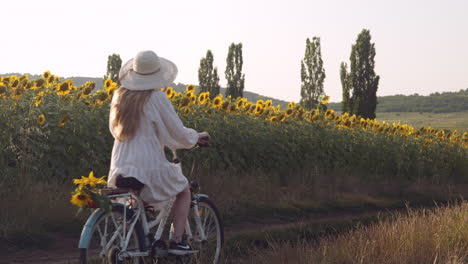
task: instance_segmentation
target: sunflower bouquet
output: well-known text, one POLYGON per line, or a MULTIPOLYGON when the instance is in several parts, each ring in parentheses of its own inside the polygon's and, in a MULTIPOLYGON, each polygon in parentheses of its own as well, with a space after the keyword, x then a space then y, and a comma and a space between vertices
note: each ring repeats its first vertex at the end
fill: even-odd
POLYGON ((101 194, 101 190, 106 186, 107 182, 104 177, 98 178, 94 177, 94 173, 92 170, 87 177, 81 175, 81 179, 74 179, 73 182, 77 187, 72 193, 72 196, 70 202, 80 208, 78 212, 79 213, 86 209, 98 208, 102 208, 108 212, 112 210, 112 205, 110 200, 108 196, 101 194))

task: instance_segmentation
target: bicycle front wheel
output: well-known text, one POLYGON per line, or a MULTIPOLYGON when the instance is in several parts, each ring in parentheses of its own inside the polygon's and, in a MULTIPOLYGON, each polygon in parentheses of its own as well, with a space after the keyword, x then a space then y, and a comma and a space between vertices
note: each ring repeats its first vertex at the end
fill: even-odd
POLYGON ((189 219, 190 228, 192 233, 192 238, 190 242, 193 249, 198 251, 198 253, 193 255, 190 263, 201 263, 205 264, 210 263, 217 264, 220 262, 221 254, 221 250, 224 243, 224 234, 223 225, 217 209, 213 202, 212 202, 207 198, 201 197, 198 202, 198 212, 193 208, 191 208, 189 219), (198 214, 200 218, 200 226, 198 226, 196 218, 198 214), (206 239, 203 239, 200 230, 204 232, 206 239))
MULTIPOLYGON (((120 252, 121 241, 125 239, 123 234, 124 206, 114 206, 111 212, 107 214, 104 214, 98 219, 93 227, 92 232, 91 239, 87 248, 80 249, 80 263, 83 264, 104 263, 109 264, 134 263, 138 264, 141 263, 139 258, 135 258, 119 260, 118 255, 120 252)), ((144 250, 144 235, 141 223, 137 222, 131 235, 127 249, 127 251, 136 252, 144 250)), ((133 211, 129 209, 125 209, 127 218, 127 231, 128 229, 128 222, 131 218, 133 211)))

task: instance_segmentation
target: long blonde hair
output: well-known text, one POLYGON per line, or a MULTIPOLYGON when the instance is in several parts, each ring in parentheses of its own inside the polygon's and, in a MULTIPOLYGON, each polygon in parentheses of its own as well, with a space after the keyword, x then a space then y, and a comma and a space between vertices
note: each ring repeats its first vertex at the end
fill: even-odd
POLYGON ((112 123, 113 128, 115 132, 117 140, 128 140, 133 138, 139 126, 140 121, 143 114, 143 108, 153 90, 142 90, 144 91, 129 90, 124 87, 120 87, 116 92, 114 96, 118 96, 116 103, 113 106, 115 113, 115 117, 112 123))

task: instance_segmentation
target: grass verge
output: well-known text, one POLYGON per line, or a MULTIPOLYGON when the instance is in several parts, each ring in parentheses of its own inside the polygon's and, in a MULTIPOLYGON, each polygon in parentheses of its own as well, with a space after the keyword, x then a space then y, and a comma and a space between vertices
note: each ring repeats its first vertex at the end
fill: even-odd
POLYGON ((260 264, 293 263, 299 264, 312 263, 380 263, 384 264, 417 263, 466 263, 468 256, 468 202, 462 202, 461 204, 444 206, 433 209, 414 210, 410 209, 405 213, 395 213, 388 217, 380 218, 375 224, 369 225, 365 223, 347 232, 339 234, 330 234, 319 240, 309 240, 317 236, 303 236, 300 230, 296 233, 298 238, 285 243, 281 238, 268 243, 268 250, 250 250, 251 256, 235 263, 256 263, 260 264))

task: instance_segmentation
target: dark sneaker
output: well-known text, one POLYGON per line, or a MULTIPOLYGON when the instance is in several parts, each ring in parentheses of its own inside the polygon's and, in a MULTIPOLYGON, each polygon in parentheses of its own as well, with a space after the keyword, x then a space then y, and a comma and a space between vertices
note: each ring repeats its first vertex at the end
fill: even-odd
POLYGON ((175 241, 171 241, 169 245, 169 249, 168 252, 169 254, 180 255, 185 255, 190 254, 198 252, 193 250, 192 250, 191 246, 184 242, 176 243, 175 241))

